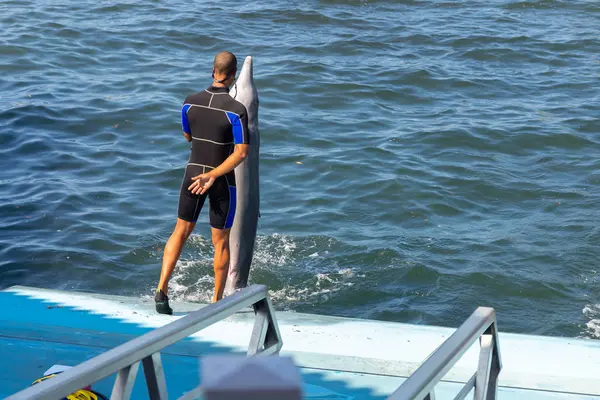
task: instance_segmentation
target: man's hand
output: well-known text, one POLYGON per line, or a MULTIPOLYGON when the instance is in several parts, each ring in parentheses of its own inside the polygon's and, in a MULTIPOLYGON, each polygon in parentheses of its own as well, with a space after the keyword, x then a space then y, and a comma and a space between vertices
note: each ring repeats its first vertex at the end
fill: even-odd
POLYGON ((222 163, 216 168, 207 173, 198 175, 191 178, 194 182, 187 188, 194 194, 204 194, 212 185, 216 179, 216 178, 224 175, 232 170, 238 165, 247 157, 248 149, 248 144, 236 144, 233 153, 222 163))
POLYGON ((202 195, 211 187, 215 180, 215 178, 210 176, 207 174, 201 174, 191 178, 194 182, 187 188, 194 194, 198 194, 202 195))

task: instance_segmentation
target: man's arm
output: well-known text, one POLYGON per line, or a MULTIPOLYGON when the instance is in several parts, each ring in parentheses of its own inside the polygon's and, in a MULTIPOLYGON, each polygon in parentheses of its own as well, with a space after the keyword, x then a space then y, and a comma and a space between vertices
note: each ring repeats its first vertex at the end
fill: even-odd
POLYGON ((233 153, 221 164, 216 168, 205 174, 211 177, 217 178, 228 173, 240 164, 247 156, 248 144, 236 144, 233 153))

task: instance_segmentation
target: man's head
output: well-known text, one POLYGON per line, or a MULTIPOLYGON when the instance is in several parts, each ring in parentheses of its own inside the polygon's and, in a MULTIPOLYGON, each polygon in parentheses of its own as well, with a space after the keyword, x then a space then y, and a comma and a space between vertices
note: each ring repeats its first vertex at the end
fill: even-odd
POLYGON ((231 85, 235 79, 235 77, 237 70, 237 60, 234 54, 230 52, 225 51, 217 54, 214 59, 213 68, 213 74, 214 82, 218 84, 223 84, 227 86, 231 85))

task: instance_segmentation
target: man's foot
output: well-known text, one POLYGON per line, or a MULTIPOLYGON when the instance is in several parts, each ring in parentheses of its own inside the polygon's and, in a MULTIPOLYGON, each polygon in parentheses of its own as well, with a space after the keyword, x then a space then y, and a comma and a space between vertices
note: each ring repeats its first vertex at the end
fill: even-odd
POLYGON ((173 311, 169 306, 168 297, 162 290, 156 289, 155 299, 156 311, 161 314, 166 314, 170 315, 174 312, 173 311))

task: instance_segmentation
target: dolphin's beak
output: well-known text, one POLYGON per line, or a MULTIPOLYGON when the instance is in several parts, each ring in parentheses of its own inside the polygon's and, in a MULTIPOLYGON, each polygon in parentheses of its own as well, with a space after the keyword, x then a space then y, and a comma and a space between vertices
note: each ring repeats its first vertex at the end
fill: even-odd
POLYGON ((249 87, 253 84, 253 61, 251 56, 247 56, 244 61, 242 68, 230 91, 230 95, 234 98, 236 98, 238 93, 237 86, 238 85, 249 87))
POLYGON ((239 83, 252 82, 253 76, 253 61, 251 56, 247 56, 244 61, 244 63, 242 67, 242 69, 237 80, 239 83))

